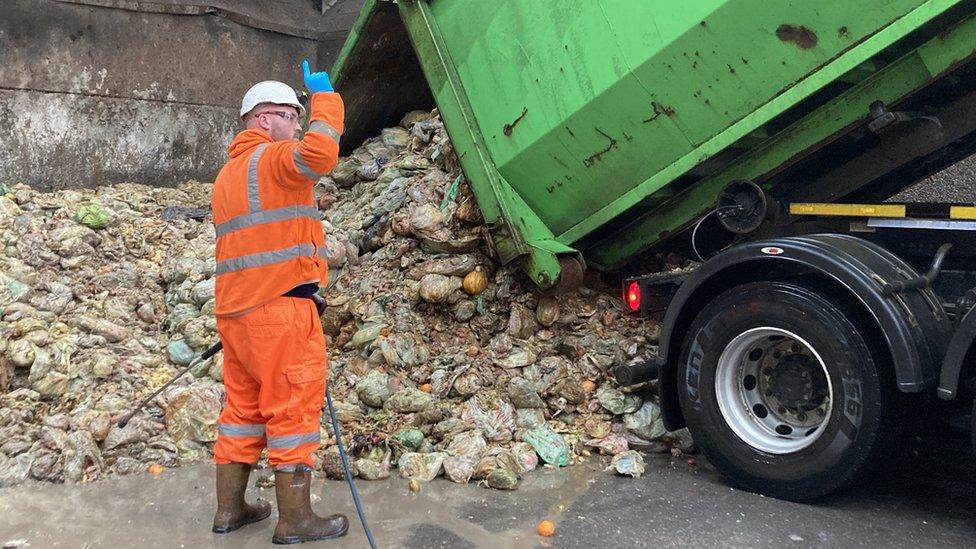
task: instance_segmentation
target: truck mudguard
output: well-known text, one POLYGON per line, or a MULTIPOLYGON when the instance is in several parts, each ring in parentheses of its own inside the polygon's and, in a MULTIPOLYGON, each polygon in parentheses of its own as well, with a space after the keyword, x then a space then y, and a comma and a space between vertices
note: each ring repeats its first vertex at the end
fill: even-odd
POLYGON ((962 368, 966 357, 976 338, 976 307, 967 313, 960 322, 949 343, 941 369, 938 391, 939 399, 950 400, 956 397, 962 368))
POLYGON ((705 304, 723 291, 746 282, 784 279, 817 287, 828 287, 850 299, 841 305, 851 308, 862 321, 860 325, 882 341, 890 359, 899 389, 904 392, 919 392, 934 385, 953 329, 938 299, 929 287, 887 295, 882 290, 886 283, 914 278, 919 275, 908 264, 887 250, 865 240, 845 235, 823 234, 802 237, 788 237, 737 245, 708 260, 679 288, 667 311, 662 329, 658 357, 662 407, 667 428, 674 429, 684 425, 677 399, 676 382, 679 362, 688 327, 705 304))

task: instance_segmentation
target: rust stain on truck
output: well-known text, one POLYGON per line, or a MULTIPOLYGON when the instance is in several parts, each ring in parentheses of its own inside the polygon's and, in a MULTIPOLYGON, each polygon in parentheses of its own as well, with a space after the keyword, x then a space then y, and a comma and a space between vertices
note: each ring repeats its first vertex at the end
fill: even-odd
POLYGON ((804 26, 798 26, 787 24, 781 24, 776 31, 776 35, 781 41, 795 44, 799 48, 803 50, 808 50, 814 48, 818 42, 818 37, 816 33, 810 29, 804 26))
POLYGON ((652 116, 642 121, 644 123, 649 123, 657 119, 662 115, 666 115, 669 117, 673 117, 676 113, 675 109, 669 106, 663 106, 656 101, 652 101, 651 106, 652 106, 653 114, 652 116))

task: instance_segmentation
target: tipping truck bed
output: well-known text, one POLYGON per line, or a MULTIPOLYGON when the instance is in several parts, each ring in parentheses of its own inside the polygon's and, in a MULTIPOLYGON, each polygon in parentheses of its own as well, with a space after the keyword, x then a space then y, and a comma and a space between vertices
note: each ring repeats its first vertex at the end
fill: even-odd
POLYGON ((730 181, 751 180, 776 199, 826 203, 852 196, 882 198, 970 153, 976 124, 976 76, 971 65, 976 47, 976 2, 961 0, 766 2, 755 0, 692 0, 676 9, 641 0, 497 0, 368 0, 334 67, 336 87, 347 100, 347 131, 341 146, 347 152, 410 109, 438 107, 492 234, 493 244, 502 262, 517 261, 538 285, 550 288, 582 263, 607 270, 683 231, 714 208, 716 197, 730 181))

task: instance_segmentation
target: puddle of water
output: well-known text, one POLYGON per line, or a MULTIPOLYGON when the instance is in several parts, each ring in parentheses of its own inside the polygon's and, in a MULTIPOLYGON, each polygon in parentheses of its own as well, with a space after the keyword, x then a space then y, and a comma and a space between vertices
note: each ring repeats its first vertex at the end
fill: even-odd
MULTIPOLYGON (((209 532, 214 505, 212 464, 169 470, 159 477, 146 474, 110 479, 86 485, 31 484, 0 491, 0 543, 23 538, 33 547, 80 547, 139 546, 147 549, 181 547, 267 547, 274 527, 274 517, 222 537, 209 532)), ((557 470, 543 468, 526 476, 516 491, 504 492, 483 488, 475 483, 460 485, 441 479, 423 484, 419 494, 410 493, 405 478, 357 483, 374 536, 382 547, 440 547, 511 548, 536 547, 549 541, 535 534, 537 522, 546 518, 558 524, 563 511, 585 494, 593 477, 599 473, 591 464, 557 470)), ((345 513, 351 521, 349 536, 328 544, 332 547, 362 547, 368 545, 345 482, 316 478, 313 485, 313 505, 319 514, 345 513)), ((274 501, 274 490, 251 488, 248 496, 274 501)))

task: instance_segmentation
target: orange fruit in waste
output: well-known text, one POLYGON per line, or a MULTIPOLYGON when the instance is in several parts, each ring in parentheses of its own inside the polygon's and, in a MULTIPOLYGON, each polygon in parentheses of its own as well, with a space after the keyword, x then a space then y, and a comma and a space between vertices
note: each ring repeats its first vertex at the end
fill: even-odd
POLYGON ((149 465, 147 469, 150 474, 156 475, 160 475, 165 471, 165 467, 159 464, 153 464, 149 465))
POLYGON ((583 387, 586 392, 594 392, 596 389, 596 383, 590 380, 586 380, 581 383, 583 387))
POLYGON ((429 383, 425 383, 420 386, 420 391, 427 393, 431 393, 431 384, 429 383))
POLYGON ((555 527, 553 522, 548 520, 544 520, 538 524, 537 528, 537 532, 540 536, 549 537, 553 536, 555 532, 555 527))

